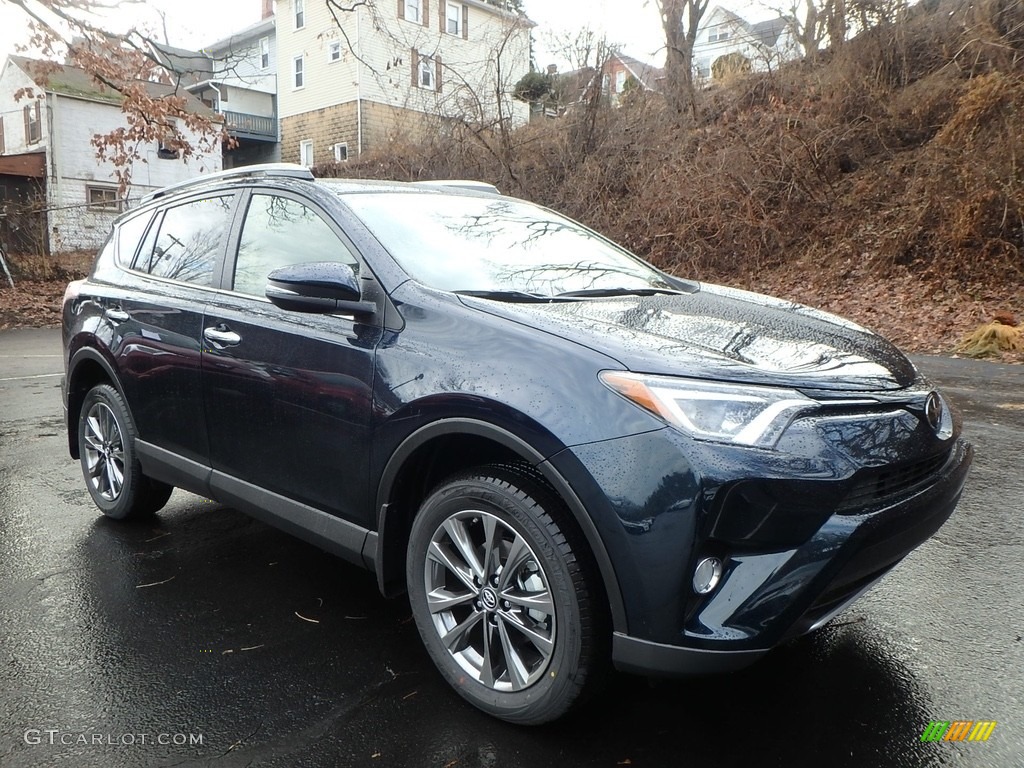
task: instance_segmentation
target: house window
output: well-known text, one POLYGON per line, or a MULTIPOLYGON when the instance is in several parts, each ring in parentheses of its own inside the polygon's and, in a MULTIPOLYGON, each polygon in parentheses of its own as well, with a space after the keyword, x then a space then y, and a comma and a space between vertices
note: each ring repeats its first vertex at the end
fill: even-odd
POLYGON ((26 105, 23 112, 25 128, 26 143, 30 144, 39 142, 41 139, 41 115, 40 102, 36 101, 33 105, 26 105))
POLYGON ((314 163, 313 140, 304 140, 300 142, 300 164, 307 167, 312 167, 314 163))
POLYGON ((123 211, 123 203, 119 196, 117 187, 104 187, 87 185, 86 187, 88 210, 118 212, 123 211))
POLYGON ((294 77, 294 89, 304 88, 304 57, 300 55, 294 58, 294 67, 293 71, 294 77))
POLYGON ((260 62, 260 68, 264 70, 268 69, 270 66, 270 48, 269 37, 260 38, 259 44, 260 62))
POLYGON ((624 70, 619 70, 621 71, 616 72, 616 82, 615 89, 616 93, 622 93, 625 87, 626 80, 627 74, 624 70))
POLYGON ((304 28, 304 0, 295 0, 294 11, 295 30, 298 30, 304 28))
POLYGON ((180 157, 179 147, 177 146, 177 142, 169 140, 177 131, 177 126, 174 122, 170 122, 163 125, 165 136, 160 138, 158 142, 158 150, 157 155, 158 159, 163 159, 174 160, 180 157))
POLYGON ((421 22, 421 4, 422 0, 403 0, 404 4, 404 18, 407 20, 419 23, 421 22))
POLYGON ((331 41, 328 45, 328 59, 329 63, 335 62, 341 59, 341 41, 331 41))
POLYGON ((337 143, 333 145, 334 153, 334 158, 336 163, 346 162, 348 158, 348 148, 347 143, 337 143))
POLYGON ((447 3, 446 8, 446 31, 450 34, 459 36, 462 32, 462 5, 451 3, 447 3))
POLYGON ((174 160, 179 158, 179 150, 162 140, 158 144, 158 154, 157 152, 158 159, 165 159, 174 160))
POLYGON ((422 55, 419 60, 419 74, 418 85, 422 88, 432 90, 436 90, 435 75, 435 64, 434 59, 422 55))
POLYGON ((722 26, 710 29, 708 37, 708 42, 717 42, 729 39, 730 33, 728 29, 722 26))

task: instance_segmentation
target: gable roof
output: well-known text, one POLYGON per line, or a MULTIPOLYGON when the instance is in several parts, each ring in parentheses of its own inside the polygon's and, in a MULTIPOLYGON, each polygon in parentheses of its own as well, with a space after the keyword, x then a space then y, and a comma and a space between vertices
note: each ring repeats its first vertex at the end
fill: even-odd
MULTIPOLYGON (((54 62, 37 60, 19 56, 9 56, 8 60, 19 68, 35 82, 37 86, 47 92, 74 98, 120 106, 124 97, 118 92, 104 85, 83 69, 54 62)), ((171 85, 147 81, 136 81, 143 84, 148 95, 154 98, 162 98, 173 95, 184 97, 186 111, 213 119, 219 118, 214 112, 195 97, 183 89, 171 85)))
POLYGON ((202 50, 205 54, 215 57, 217 53, 224 52, 231 53, 241 43, 274 34, 276 27, 276 17, 272 15, 245 28, 211 44, 204 46, 202 50))
POLYGON ((747 37, 769 48, 775 47, 779 38, 789 25, 791 21, 782 15, 773 18, 751 23, 734 12, 720 6, 715 6, 711 12, 706 15, 699 27, 700 31, 712 26, 733 25, 737 34, 747 37))
POLYGON ((203 52, 180 48, 160 43, 150 42, 150 48, 154 56, 171 75, 180 78, 183 85, 187 87, 212 77, 214 67, 210 57, 203 52))
POLYGON ((774 47, 778 41, 778 39, 786 29, 789 23, 786 18, 780 16, 775 18, 763 21, 750 25, 750 34, 756 39, 764 45, 768 47, 774 47))
POLYGON ((656 83, 665 77, 664 68, 657 67, 621 53, 616 55, 612 58, 617 58, 630 72, 640 85, 647 90, 657 90, 656 83))

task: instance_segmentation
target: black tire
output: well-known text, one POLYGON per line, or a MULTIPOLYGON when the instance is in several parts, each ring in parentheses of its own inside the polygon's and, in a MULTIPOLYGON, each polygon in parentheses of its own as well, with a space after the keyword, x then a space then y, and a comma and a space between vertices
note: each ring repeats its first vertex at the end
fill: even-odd
POLYGON ((556 720, 587 699, 599 686, 608 661, 606 615, 601 587, 584 541, 559 497, 526 468, 502 465, 451 477, 428 496, 413 522, 407 554, 407 584, 413 616, 427 650, 444 677, 461 696, 485 712, 514 724, 534 725, 556 720), (455 544, 457 538, 465 542, 462 550, 455 544), (449 646, 445 639, 461 638, 449 646))
POLYGON ((118 520, 151 515, 165 505, 173 490, 172 486, 152 479, 144 475, 135 451, 136 429, 129 410, 119 392, 109 384, 98 384, 85 395, 79 415, 78 436, 80 461, 87 488, 94 502, 105 516, 118 520))

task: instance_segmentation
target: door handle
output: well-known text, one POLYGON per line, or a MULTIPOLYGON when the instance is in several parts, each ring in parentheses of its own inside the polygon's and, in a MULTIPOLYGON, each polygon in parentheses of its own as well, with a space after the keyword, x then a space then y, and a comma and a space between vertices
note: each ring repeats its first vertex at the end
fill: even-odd
POLYGON ((124 322, 130 319, 129 313, 119 308, 110 308, 104 311, 104 315, 105 319, 115 322, 124 322))
POLYGON ((239 344, 241 340, 241 335, 222 327, 210 327, 205 329, 203 333, 205 339, 215 344, 226 346, 233 346, 239 344))

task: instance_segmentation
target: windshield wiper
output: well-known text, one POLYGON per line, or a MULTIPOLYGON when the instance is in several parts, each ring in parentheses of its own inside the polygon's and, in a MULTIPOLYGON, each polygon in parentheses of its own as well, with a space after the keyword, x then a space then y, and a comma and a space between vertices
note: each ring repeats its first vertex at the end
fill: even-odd
POLYGON ((588 289, 564 292, 557 294, 556 298, 589 297, 641 296, 662 295, 685 295, 683 291, 667 288, 661 288, 647 287, 645 288, 626 288, 588 289))
POLYGON ((552 297, 515 290, 458 290, 453 293, 464 296, 502 301, 525 303, 531 302, 546 303, 552 301, 552 297))

